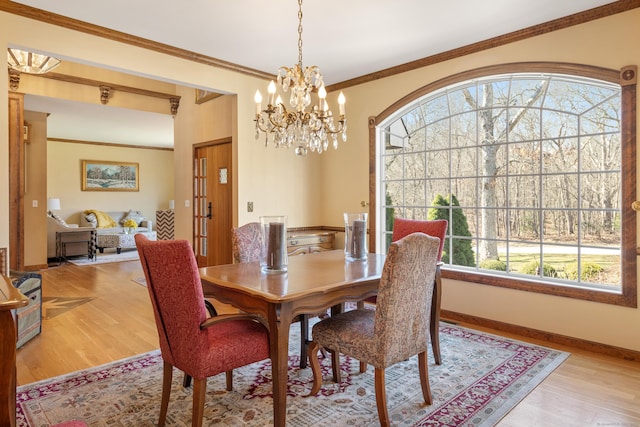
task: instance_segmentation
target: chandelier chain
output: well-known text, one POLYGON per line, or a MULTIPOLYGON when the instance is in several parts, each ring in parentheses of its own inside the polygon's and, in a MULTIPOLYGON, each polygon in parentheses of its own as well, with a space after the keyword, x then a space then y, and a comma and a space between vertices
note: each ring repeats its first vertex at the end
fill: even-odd
POLYGON ((298 22, 299 20, 298 29, 298 43, 299 57, 298 61, 301 67, 302 67, 303 61, 303 50, 302 31, 303 33, 302 20, 303 16, 302 9, 302 0, 298 0, 299 9, 298 14, 298 22))

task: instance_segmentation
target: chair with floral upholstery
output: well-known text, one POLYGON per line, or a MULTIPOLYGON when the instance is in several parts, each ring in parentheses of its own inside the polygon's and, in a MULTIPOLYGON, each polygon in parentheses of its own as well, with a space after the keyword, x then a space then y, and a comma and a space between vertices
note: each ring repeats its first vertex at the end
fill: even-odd
POLYGON ((174 366, 194 378, 192 426, 202 426, 207 378, 225 371, 227 391, 232 389, 232 371, 237 368, 269 358, 268 330, 259 317, 245 313, 207 317, 199 271, 193 251, 187 240, 150 241, 143 234, 137 234, 135 238, 153 309, 159 336, 160 348, 163 361, 163 380, 161 405, 158 425, 163 426, 166 420, 174 366))
POLYGON ((389 418, 386 403, 385 368, 417 355, 422 392, 426 404, 431 404, 432 400, 428 376, 427 354, 431 304, 439 242, 437 238, 420 233, 414 233, 391 244, 381 275, 376 310, 363 308, 338 314, 319 322, 313 326, 312 334, 313 338, 309 350, 314 382, 310 395, 316 395, 322 384, 322 374, 317 353, 321 346, 332 352, 332 369, 334 381, 340 382, 339 353, 351 356, 374 366, 376 403, 381 426, 389 426, 389 418))
POLYGON ((394 221, 392 241, 396 241, 414 232, 421 232, 440 239, 440 243, 438 248, 437 265, 436 271, 433 297, 436 310, 431 311, 430 335, 433 353, 436 364, 440 365, 442 361, 439 336, 439 314, 442 289, 441 282, 441 274, 440 267, 443 249, 448 225, 448 221, 443 219, 435 220, 416 220, 397 218, 394 221))
POLYGON ((257 222, 252 222, 233 229, 231 234, 232 244, 232 251, 234 262, 239 263, 246 262, 259 261, 260 257, 262 242, 261 224, 257 222))
MULTIPOLYGON (((396 241, 414 232, 420 232, 440 239, 440 244, 438 250, 436 275, 435 280, 433 300, 436 310, 432 310, 431 314, 430 333, 431 341, 434 357, 436 364, 440 365, 442 361, 439 336, 439 314, 441 295, 441 272, 439 267, 441 262, 442 254, 447 231, 448 221, 443 219, 439 220, 416 220, 396 218, 393 225, 392 242, 396 241)), ((364 301, 371 303, 377 302, 375 296, 364 301)))

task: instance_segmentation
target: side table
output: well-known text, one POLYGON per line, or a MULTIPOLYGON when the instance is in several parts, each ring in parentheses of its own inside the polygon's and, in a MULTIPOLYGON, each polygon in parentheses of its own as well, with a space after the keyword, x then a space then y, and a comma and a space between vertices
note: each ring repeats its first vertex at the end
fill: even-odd
POLYGON ((88 259, 92 260, 95 259, 96 237, 96 233, 95 229, 90 231, 81 232, 75 231, 56 231, 56 256, 60 264, 67 260, 67 245, 78 244, 87 244, 87 253, 88 259))

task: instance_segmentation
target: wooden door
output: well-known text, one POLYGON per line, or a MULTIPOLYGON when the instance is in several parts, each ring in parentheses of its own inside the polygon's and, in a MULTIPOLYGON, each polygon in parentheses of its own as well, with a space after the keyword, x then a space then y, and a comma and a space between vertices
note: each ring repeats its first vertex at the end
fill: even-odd
POLYGON ((232 147, 229 141, 205 146, 197 147, 195 152, 194 201, 194 246, 199 267, 232 263, 231 242, 232 214, 232 147))

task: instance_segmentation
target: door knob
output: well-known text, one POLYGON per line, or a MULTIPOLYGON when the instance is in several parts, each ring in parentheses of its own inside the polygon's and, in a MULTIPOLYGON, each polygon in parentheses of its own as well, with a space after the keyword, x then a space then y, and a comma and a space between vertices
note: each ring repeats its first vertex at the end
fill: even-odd
POLYGON ((631 206, 631 208, 635 211, 640 211, 640 201, 634 201, 631 206))

